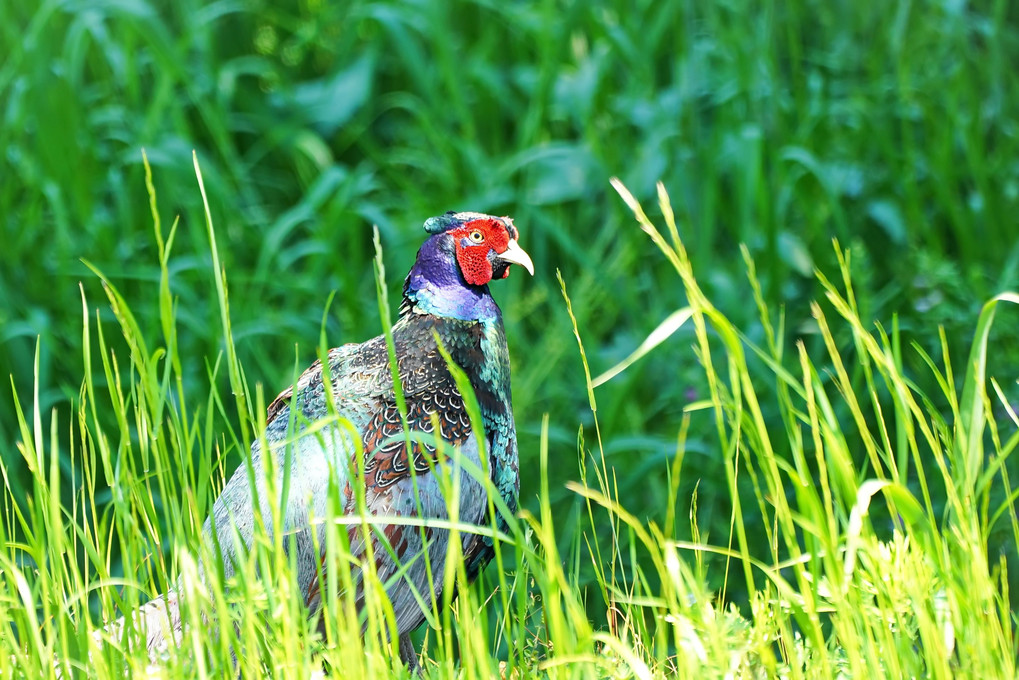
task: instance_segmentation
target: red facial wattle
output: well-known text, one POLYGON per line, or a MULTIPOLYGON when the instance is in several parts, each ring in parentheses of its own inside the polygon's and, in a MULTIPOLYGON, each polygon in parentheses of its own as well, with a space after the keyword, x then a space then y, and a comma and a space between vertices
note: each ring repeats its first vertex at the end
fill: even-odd
MULTIPOLYGON (((462 275, 468 284, 480 286, 489 283, 493 277, 493 267, 489 256, 492 251, 499 253, 505 251, 509 244, 510 238, 505 227, 495 219, 477 219, 465 223, 461 226, 448 232, 454 240, 457 258, 462 275)), ((507 278, 510 269, 505 266, 500 277, 507 278)))

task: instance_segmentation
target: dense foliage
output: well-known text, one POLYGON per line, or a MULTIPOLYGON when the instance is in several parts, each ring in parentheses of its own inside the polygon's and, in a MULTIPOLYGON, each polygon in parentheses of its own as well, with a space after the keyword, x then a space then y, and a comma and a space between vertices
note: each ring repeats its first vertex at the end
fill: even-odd
MULTIPOLYGON (((834 238, 850 253, 855 312, 867 332, 882 325, 903 374, 952 429, 963 376, 981 305, 997 293, 1019 287, 1019 15, 1009 3, 542 2, 538 3, 348 2, 82 2, 0 3, 0 375, 9 375, 23 408, 38 385, 40 429, 56 418, 61 476, 75 483, 67 424, 78 407, 83 375, 81 293, 106 325, 106 343, 121 358, 129 353, 94 267, 117 288, 144 338, 162 338, 168 318, 160 300, 160 246, 153 232, 141 148, 152 163, 163 236, 180 219, 168 264, 181 384, 197 409, 226 342, 192 149, 201 163, 229 291, 229 311, 239 367, 270 398, 315 357, 323 319, 329 344, 360 341, 381 331, 373 277, 371 224, 380 228, 392 298, 421 240, 423 218, 451 208, 513 215, 539 275, 514 276, 495 293, 505 312, 521 451, 522 506, 556 517, 556 541, 575 566, 574 581, 596 593, 606 580, 579 533, 588 507, 567 481, 593 477, 597 455, 582 462, 576 442, 582 424, 589 454, 594 422, 572 326, 554 272, 562 271, 592 374, 604 372, 629 355, 661 321, 693 302, 668 259, 650 245, 608 180, 617 175, 660 223, 654 183, 667 188, 699 288, 744 337, 798 371, 801 341, 842 425, 857 480, 885 476, 887 461, 873 459, 865 433, 898 407, 892 392, 872 388, 867 354, 851 324, 833 325, 829 338, 810 304, 828 292, 814 273, 842 281, 834 238), (756 263, 760 297, 779 331, 775 343, 755 304, 740 243, 756 263), (542 414, 548 414, 548 492, 538 492, 542 414), (942 366, 944 348, 956 371, 940 385, 923 356, 942 366), (856 389, 869 406, 858 413, 835 395, 856 389), (832 358, 834 349, 844 357, 846 380, 832 358)), ((705 355, 725 363, 722 344, 707 354, 687 322, 665 343, 596 390, 599 430, 614 495, 636 517, 668 524, 674 538, 729 546, 735 497, 752 554, 787 559, 770 532, 772 496, 763 497, 752 473, 730 479, 711 409, 692 410, 682 441, 682 475, 671 476, 686 407, 714 397, 705 355)), ((998 378, 988 414, 1002 423, 1002 442, 1015 431, 1006 405, 1019 403, 1019 314, 1003 309, 987 342, 987 374, 998 378)), ((748 370, 779 460, 795 466, 796 416, 766 357, 747 351, 748 370)), ((33 474, 16 444, 23 439, 10 390, 0 391, 0 449, 11 501, 28 508, 33 474)), ((982 511, 991 565, 1004 556, 1018 575, 1007 483, 992 482, 982 511)), ((706 588, 750 610, 755 586, 717 554, 697 558, 706 588)), ((936 446, 921 438, 899 481, 919 498, 927 493, 917 470, 936 471, 936 446)), ((931 521, 950 524, 951 483, 930 477, 931 521)), ((637 565, 655 561, 612 532, 599 535, 637 565)), ((875 509, 875 531, 894 539, 894 513, 875 509)), ((223 439, 226 469, 237 466, 243 446, 223 439)), ((604 597, 584 600, 592 621, 606 621, 604 597)), ((101 487, 94 498, 101 512, 118 494, 101 487)), ((153 507, 178 502, 154 486, 153 507)), ((230 393, 227 370, 219 369, 216 389, 230 393)), ((117 429, 115 413, 98 413, 98 422, 117 429)), ((1013 458, 1001 456, 1013 480, 1019 473, 1013 458)), ((813 468, 798 472, 817 481, 825 473, 813 468)), ((7 503, 0 518, 14 529, 7 503)))

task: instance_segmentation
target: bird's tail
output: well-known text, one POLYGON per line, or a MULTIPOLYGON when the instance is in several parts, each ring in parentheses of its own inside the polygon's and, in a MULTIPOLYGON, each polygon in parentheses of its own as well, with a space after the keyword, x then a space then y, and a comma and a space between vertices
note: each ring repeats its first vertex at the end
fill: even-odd
MULTIPOLYGON (((150 666, 168 649, 170 644, 180 645, 182 638, 182 621, 177 591, 173 588, 165 594, 159 596, 136 609, 133 613, 121 617, 99 630, 93 632, 93 637, 96 644, 100 648, 108 642, 119 644, 123 637, 126 626, 131 625, 137 631, 144 635, 150 666)), ((54 676, 59 679, 63 679, 66 668, 60 661, 55 660, 53 666, 54 676)))
POLYGON ((154 658, 168 649, 170 645, 178 646, 182 640, 182 620, 177 590, 171 589, 165 593, 141 606, 130 614, 121 617, 101 630, 95 633, 97 640, 101 643, 103 639, 121 640, 126 626, 131 625, 137 631, 144 635, 145 642, 150 658, 154 658))

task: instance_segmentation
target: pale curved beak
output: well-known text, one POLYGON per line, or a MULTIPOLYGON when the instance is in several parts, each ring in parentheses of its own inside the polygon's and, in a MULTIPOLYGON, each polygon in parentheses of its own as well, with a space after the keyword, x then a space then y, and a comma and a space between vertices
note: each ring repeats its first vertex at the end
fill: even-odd
POLYGON ((518 245, 516 240, 510 240, 505 251, 497 254, 499 259, 505 262, 519 265, 526 269, 533 277, 534 269, 532 261, 528 254, 518 245))

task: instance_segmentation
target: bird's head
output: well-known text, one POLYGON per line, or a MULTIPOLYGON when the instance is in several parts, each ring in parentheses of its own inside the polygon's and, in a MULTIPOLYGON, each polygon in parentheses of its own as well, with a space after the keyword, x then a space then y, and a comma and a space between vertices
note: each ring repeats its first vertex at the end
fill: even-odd
POLYGON ((424 222, 424 229, 431 234, 448 236, 454 250, 455 258, 464 281, 475 286, 482 286, 494 279, 507 278, 511 264, 522 265, 532 276, 534 272, 533 264, 529 256, 517 243, 518 233, 511 219, 472 212, 450 212, 430 218, 424 222))

